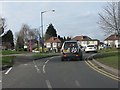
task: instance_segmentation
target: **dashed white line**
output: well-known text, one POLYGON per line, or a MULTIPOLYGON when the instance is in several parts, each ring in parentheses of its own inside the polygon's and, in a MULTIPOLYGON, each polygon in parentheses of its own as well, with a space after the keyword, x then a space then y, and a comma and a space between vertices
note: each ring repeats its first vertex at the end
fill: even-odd
POLYGON ((75 80, 75 84, 79 87, 80 87, 80 85, 79 81, 75 80))
POLYGON ((26 66, 29 64, 24 64, 26 66))
POLYGON ((39 74, 40 72, 41 74, 40 70, 36 64, 35 61, 33 61, 34 65, 34 66, 39 74))
POLYGON ((43 65, 43 73, 45 73, 45 65, 43 65))
POLYGON ((0 84, 2 81, 3 80, 0 80, 0 84))
POLYGON ((8 74, 12 69, 12 67, 10 67, 5 74, 8 74))
POLYGON ((46 80, 47 87, 50 89, 52 89, 52 87, 49 80, 46 80))
POLYGON ((44 63, 46 64, 50 61, 48 60, 44 63))

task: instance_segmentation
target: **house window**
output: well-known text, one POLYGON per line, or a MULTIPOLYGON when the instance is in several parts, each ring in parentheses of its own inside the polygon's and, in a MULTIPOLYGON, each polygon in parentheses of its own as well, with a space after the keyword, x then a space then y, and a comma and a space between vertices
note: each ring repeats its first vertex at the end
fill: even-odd
POLYGON ((48 42, 46 47, 49 48, 51 47, 51 44, 49 43, 48 42))
POLYGON ((58 47, 60 47, 60 43, 58 43, 58 47))
POLYGON ((53 43, 53 47, 57 47, 57 43, 53 43))

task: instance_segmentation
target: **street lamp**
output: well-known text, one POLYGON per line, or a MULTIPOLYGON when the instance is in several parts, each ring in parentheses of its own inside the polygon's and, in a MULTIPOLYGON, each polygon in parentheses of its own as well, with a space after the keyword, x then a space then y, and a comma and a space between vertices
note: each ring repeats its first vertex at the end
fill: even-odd
POLYGON ((43 44, 42 45, 42 52, 44 52, 44 44, 43 31, 43 13, 48 12, 50 11, 55 12, 55 10, 49 10, 41 12, 41 25, 42 37, 43 44))

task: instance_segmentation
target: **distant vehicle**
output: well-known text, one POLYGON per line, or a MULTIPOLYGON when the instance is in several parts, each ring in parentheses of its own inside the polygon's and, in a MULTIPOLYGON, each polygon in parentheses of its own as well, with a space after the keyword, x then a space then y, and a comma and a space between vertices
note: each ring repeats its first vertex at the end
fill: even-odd
POLYGON ((41 51, 33 50, 32 51, 32 52, 37 53, 39 53, 41 51))
POLYGON ((97 48, 99 48, 99 50, 101 50, 105 48, 103 45, 101 45, 97 48))
POLYGON ((81 50, 84 51, 85 49, 86 48, 80 45, 81 50))
POLYGON ((88 52, 96 52, 97 54, 97 47, 94 45, 88 45, 85 49, 86 54, 88 52))
POLYGON ((116 47, 118 49, 120 49, 120 44, 117 44, 116 47))
POLYGON ((77 42, 78 41, 65 41, 62 46, 61 51, 62 55, 61 59, 62 61, 69 60, 82 60, 83 55, 82 52, 81 48, 80 47, 77 42))

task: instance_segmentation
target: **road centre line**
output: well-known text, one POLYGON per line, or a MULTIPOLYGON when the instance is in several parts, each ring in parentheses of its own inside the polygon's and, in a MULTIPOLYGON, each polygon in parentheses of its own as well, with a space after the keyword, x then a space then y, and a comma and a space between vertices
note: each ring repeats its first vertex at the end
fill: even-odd
POLYGON ((48 60, 44 63, 46 64, 50 61, 48 60))
POLYGON ((43 73, 47 73, 45 71, 46 64, 51 60, 46 60, 44 65, 43 66, 43 73))
POLYGON ((40 70, 36 64, 34 60, 33 59, 34 66, 39 74, 40 72, 41 74, 40 70))
POLYGON ((12 67, 10 67, 5 74, 8 74, 12 69, 12 67))
POLYGON ((98 72, 98 73, 102 73, 101 74, 106 76, 114 80, 120 81, 119 79, 106 74, 100 71, 93 67, 86 61, 85 62, 86 64, 94 70, 98 72))
POLYGON ((47 87, 50 89, 52 89, 52 87, 49 80, 46 80, 47 87))
POLYGON ((43 73, 45 73, 45 65, 43 65, 43 73))

